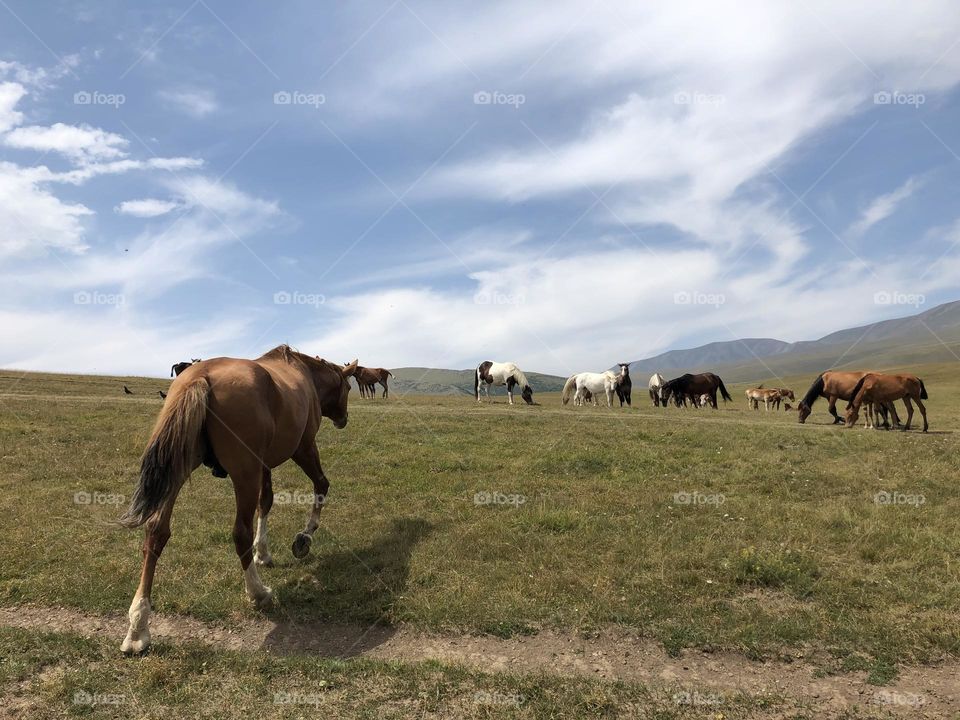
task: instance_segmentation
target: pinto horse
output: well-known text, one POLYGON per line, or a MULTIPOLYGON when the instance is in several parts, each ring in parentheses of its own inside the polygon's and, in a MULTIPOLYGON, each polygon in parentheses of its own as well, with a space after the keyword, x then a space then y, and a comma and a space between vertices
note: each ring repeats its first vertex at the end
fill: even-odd
POLYGON ((314 483, 314 504, 305 528, 293 542, 293 555, 300 558, 307 556, 329 485, 321 466, 315 439, 322 417, 328 417, 339 430, 347 425, 350 378, 356 370, 356 360, 344 367, 300 353, 283 344, 254 360, 221 357, 196 364, 184 371, 172 384, 141 461, 140 476, 129 507, 119 522, 130 528, 146 524, 141 578, 128 613, 129 629, 120 649, 126 653, 142 652, 150 645, 150 600, 156 564, 170 535, 170 519, 178 493, 192 471, 202 463, 225 470, 231 478, 237 502, 233 538, 242 569, 247 597, 260 608, 272 602, 272 591, 261 583, 256 566, 273 564, 267 544, 267 517, 273 502, 271 470, 291 458, 314 483), (255 538, 252 522, 259 507, 255 538))
POLYGON ((660 394, 660 389, 666 382, 663 376, 659 373, 655 373, 651 377, 648 383, 648 391, 655 407, 659 407, 661 405, 660 394))
POLYGON ((576 405, 585 404, 587 396, 598 397, 601 393, 605 394, 608 408, 612 406, 612 400, 615 393, 619 376, 611 371, 607 371, 600 373, 584 372, 573 375, 566 381, 562 393, 562 404, 567 405, 573 395, 576 405))
POLYGON ((480 395, 481 385, 485 396, 489 398, 489 385, 506 386, 509 404, 513 405, 513 388, 519 385, 521 389, 521 396, 527 404, 533 404, 533 392, 526 377, 517 365, 511 361, 503 363, 490 361, 484 361, 478 365, 475 374, 475 395, 477 402, 480 402, 480 395))
POLYGON ((693 402, 697 403, 701 394, 708 394, 711 407, 717 409, 717 395, 718 389, 724 401, 732 401, 732 397, 728 393, 720 377, 712 373, 691 374, 687 373, 664 384, 660 390, 660 399, 662 404, 666 404, 672 394, 678 407, 688 398, 693 402))
POLYGON ((903 432, 909 430, 914 413, 911 401, 916 402, 923 418, 923 432, 928 432, 928 424, 926 410, 921 400, 929 398, 922 380, 911 374, 890 375, 877 373, 866 373, 851 391, 851 397, 846 409, 845 421, 848 428, 854 426, 859 416, 859 410, 863 404, 867 403, 868 427, 877 428, 875 410, 886 405, 892 406, 895 400, 902 399, 906 406, 908 414, 906 422, 902 427, 903 432))

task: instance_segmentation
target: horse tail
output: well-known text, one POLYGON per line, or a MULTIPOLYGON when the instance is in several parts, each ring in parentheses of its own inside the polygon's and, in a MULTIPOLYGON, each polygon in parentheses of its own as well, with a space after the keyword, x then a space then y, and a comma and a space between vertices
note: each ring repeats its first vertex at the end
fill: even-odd
POLYGON ((727 401, 731 401, 733 400, 727 391, 724 385, 722 380, 717 376, 718 381, 719 389, 724 400, 727 401))
POLYGON ((394 378, 393 373, 388 370, 386 370, 386 373, 392 378, 394 378))
POLYGON ((475 395, 476 400, 479 401, 480 370, 479 365, 475 371, 474 383, 475 395))
POLYGON ((864 375, 857 383, 854 387, 852 391, 848 402, 847 409, 850 409, 853 405, 855 399, 862 388, 865 381, 868 375, 864 375))
POLYGON ((920 385, 920 398, 924 400, 928 399, 928 395, 924 384, 922 380, 918 378, 918 381, 920 385))
POLYGON ((142 525, 155 515, 178 490, 189 475, 199 454, 199 442, 206 416, 210 385, 206 378, 200 377, 191 380, 189 384, 170 393, 157 421, 141 461, 140 476, 129 507, 119 521, 124 526, 133 528, 142 525))
POLYGON ((569 402, 572 393, 576 385, 576 375, 572 375, 567 380, 563 388, 562 399, 562 404, 565 405, 569 402))

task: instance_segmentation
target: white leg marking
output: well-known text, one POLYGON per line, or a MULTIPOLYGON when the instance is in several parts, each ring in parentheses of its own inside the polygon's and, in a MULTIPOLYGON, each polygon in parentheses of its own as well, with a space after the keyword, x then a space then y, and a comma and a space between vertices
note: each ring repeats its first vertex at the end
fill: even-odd
POLYGON ((128 632, 121 646, 122 653, 139 653, 146 649, 150 643, 149 621, 151 610, 149 599, 136 595, 128 611, 129 625, 128 632))
POLYGON ((258 515, 256 536, 254 543, 254 557, 255 563, 259 565, 272 566, 273 560, 268 548, 267 518, 258 515))
POLYGON ((256 563, 251 562, 244 572, 244 578, 247 597, 259 608, 269 605, 272 600, 272 590, 268 587, 263 585, 261 581, 256 567, 256 563))

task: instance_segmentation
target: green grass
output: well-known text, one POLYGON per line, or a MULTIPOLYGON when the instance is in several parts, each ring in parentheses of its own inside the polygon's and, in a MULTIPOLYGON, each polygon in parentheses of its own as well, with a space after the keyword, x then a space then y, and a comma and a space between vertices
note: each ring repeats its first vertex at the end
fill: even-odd
POLYGON ((781 705, 782 699, 771 695, 714 694, 705 689, 679 686, 654 691, 640 685, 534 675, 480 672, 434 662, 400 664, 359 659, 329 660, 300 655, 277 657, 264 652, 217 651, 194 644, 176 648, 159 643, 149 655, 135 659, 120 658, 112 644, 69 635, 0 629, 0 685, 5 709, 39 720, 50 718, 214 718, 218 719, 335 717, 372 718, 444 717, 449 718, 544 718, 625 717, 663 720, 703 717, 703 705, 678 703, 676 696, 716 702, 708 708, 737 718, 766 717, 781 705))
MULTIPOLYGON (((421 628, 511 635, 555 627, 584 632, 610 624, 636 629, 675 652, 684 647, 733 649, 757 658, 812 645, 836 658, 835 669, 857 662, 881 682, 898 663, 957 658, 960 639, 960 504, 957 497, 960 385, 953 365, 915 367, 930 391, 930 435, 828 428, 825 401, 819 401, 807 426, 798 426, 795 414, 748 412, 741 386, 729 386, 735 401, 717 412, 652 408, 639 390, 633 410, 560 407, 558 395, 538 394, 539 406, 476 405, 470 398, 409 396, 371 402, 352 397, 350 425, 342 432, 325 423, 317 440, 332 491, 308 560, 295 562, 288 547, 308 513, 306 505, 276 505, 269 529, 277 566, 261 573, 277 599, 272 617, 412 624, 421 628), (873 500, 880 490, 924 495, 923 506, 881 505, 873 500), (477 492, 507 501, 476 505, 477 492)), ((141 451, 161 402, 144 395, 166 385, 163 381, 20 374, 0 373, 0 514, 7 520, 0 550, 0 605, 33 603, 112 613, 127 608, 139 574, 141 535, 112 525, 122 506, 74 503, 75 492, 130 495, 141 451), (124 398, 122 381, 139 392, 124 398)), ((178 498, 171 540, 159 566, 154 596, 156 611, 222 620, 251 616, 230 537, 234 504, 230 483, 198 470, 178 498)), ((286 464, 274 473, 275 492, 309 492, 309 483, 294 465, 286 464)), ((806 376, 785 380, 801 393, 813 378, 806 376)))

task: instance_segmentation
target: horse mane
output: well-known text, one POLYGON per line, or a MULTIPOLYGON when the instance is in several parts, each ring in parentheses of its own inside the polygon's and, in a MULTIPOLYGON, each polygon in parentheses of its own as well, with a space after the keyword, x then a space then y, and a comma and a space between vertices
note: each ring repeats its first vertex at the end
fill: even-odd
POLYGON ((801 402, 810 408, 819 397, 824 389, 824 375, 822 372, 813 383, 801 402))
POLYGON ((846 407, 848 410, 854 405, 854 401, 863 386, 865 381, 870 374, 866 374, 857 383, 854 387, 851 393, 850 398, 846 407))
POLYGON ((302 356, 302 354, 290 347, 288 344, 284 343, 264 353, 259 359, 281 359, 286 362, 291 363, 296 356, 302 356))
POLYGON ((525 375, 519 367, 514 363, 512 364, 514 368, 513 375, 515 380, 519 383, 523 389, 530 386, 528 381, 525 375))

